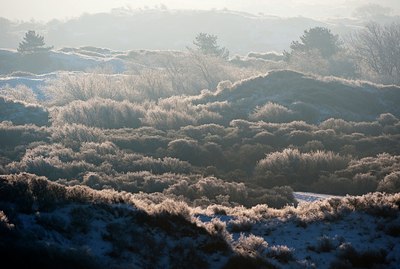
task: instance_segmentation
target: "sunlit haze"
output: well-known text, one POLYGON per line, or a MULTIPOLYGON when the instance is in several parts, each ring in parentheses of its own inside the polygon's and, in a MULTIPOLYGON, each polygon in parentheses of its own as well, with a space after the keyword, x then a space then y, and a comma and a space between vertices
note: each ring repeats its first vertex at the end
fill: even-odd
POLYGON ((256 14, 263 13, 261 14, 275 15, 287 17, 296 16, 301 16, 314 18, 333 17, 347 17, 351 16, 356 8, 362 5, 369 4, 378 4, 385 7, 391 8, 394 15, 400 13, 400 1, 396 0, 375 0, 371 1, 357 0, 339 0, 335 1, 325 0, 266 0, 262 1, 254 0, 239 0, 235 1, 219 0, 204 0, 200 1, 188 0, 171 0, 166 1, 150 0, 146 1, 140 0, 73 0, 65 1, 43 0, 16 0, 12 1, 6 0, 0 0, 0 17, 16 20, 28 20, 47 21, 53 19, 63 19, 80 16, 84 13, 89 13, 108 12, 114 9, 122 8, 127 9, 149 9, 154 8, 183 9, 226 9, 238 11, 242 11, 256 14))

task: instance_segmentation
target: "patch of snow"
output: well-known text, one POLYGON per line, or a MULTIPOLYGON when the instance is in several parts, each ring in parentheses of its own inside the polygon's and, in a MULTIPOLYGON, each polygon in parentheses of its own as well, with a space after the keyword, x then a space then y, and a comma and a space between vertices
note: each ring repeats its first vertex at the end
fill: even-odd
POLYGON ((300 202, 310 202, 322 200, 332 198, 339 198, 343 196, 341 196, 325 194, 321 194, 308 192, 294 192, 294 196, 297 201, 300 202))
POLYGON ((42 90, 43 86, 51 80, 57 78, 58 74, 57 72, 52 72, 50 73, 43 74, 39 75, 21 76, 12 76, 0 77, 0 88, 2 88, 9 87, 14 88, 20 85, 26 86, 27 87, 31 89, 36 95, 39 100, 43 100, 45 98, 44 94, 42 90))

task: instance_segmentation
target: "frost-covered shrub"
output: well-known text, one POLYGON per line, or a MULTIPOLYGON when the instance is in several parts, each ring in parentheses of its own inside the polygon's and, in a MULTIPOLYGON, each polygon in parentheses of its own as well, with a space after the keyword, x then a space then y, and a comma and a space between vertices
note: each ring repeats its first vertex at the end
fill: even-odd
POLYGON ((324 150, 324 146, 322 142, 318 140, 311 140, 309 141, 308 141, 303 145, 302 150, 305 152, 309 152, 322 151, 324 150))
POLYGON ((249 118, 256 121, 261 120, 268 122, 287 122, 291 120, 293 120, 294 116, 293 115, 293 111, 292 111, 284 106, 281 105, 276 103, 269 102, 264 105, 260 107, 257 107, 254 112, 250 114, 249 118))
POLYGON ((65 105, 71 102, 79 100, 82 101, 87 101, 93 98, 99 98, 110 99, 118 101, 129 100, 133 100, 135 96, 134 91, 134 76, 121 76, 110 74, 102 74, 98 72, 91 72, 89 73, 68 73, 59 75, 56 79, 51 80, 45 87, 44 90, 50 102, 59 105, 65 105))
POLYGON ((261 237, 251 234, 248 236, 243 235, 245 234, 241 234, 238 240, 234 243, 235 249, 236 251, 242 255, 247 255, 253 257, 258 257, 263 255, 266 251, 268 247, 268 243, 261 237))
POLYGON ((248 197, 249 197, 247 201, 244 205, 248 206, 252 206, 260 204, 265 204, 271 207, 276 208, 282 208, 288 205, 295 205, 298 203, 294 197, 292 188, 288 186, 280 186, 278 187, 274 187, 270 189, 262 188, 263 189, 257 188, 255 189, 249 188, 248 193, 249 191, 248 197))
POLYGON ((75 153, 70 149, 64 147, 58 144, 53 144, 52 146, 48 145, 40 145, 31 149, 28 149, 19 162, 13 162, 7 165, 8 170, 13 173, 24 172, 33 173, 38 175, 45 176, 53 180, 56 180, 60 178, 73 178, 87 170, 94 170, 98 169, 94 165, 81 160, 74 160, 76 157, 75 153))
POLYGON ((60 144, 44 145, 40 145, 27 150, 20 161, 9 163, 6 167, 11 173, 28 172, 45 176, 52 180, 65 179, 82 179, 84 175, 89 172, 95 172, 109 174, 120 172, 151 171, 156 174, 162 174, 167 172, 180 173, 188 173, 193 169, 189 163, 170 157, 158 158, 147 157, 140 154, 128 153, 119 149, 116 145, 110 142, 94 143, 96 142, 85 142, 80 145, 79 151, 75 151, 60 144))
POLYGON ((182 181, 178 182, 166 191, 167 194, 173 194, 177 196, 183 195, 181 196, 187 197, 191 200, 206 198, 213 202, 224 202, 228 204, 230 203, 228 202, 242 204, 246 203, 248 197, 248 193, 246 187, 243 183, 229 182, 213 177, 207 177, 205 178, 200 178, 193 182, 182 181))
POLYGON ((315 251, 320 252, 329 252, 335 249, 336 247, 334 240, 327 236, 323 236, 318 238, 317 243, 315 249, 315 251))
MULTIPOLYGON (((164 130, 169 129, 177 129, 189 125, 194 125, 215 123, 219 123, 223 117, 218 113, 217 109, 214 109, 215 103, 195 105, 189 97, 187 98, 183 96, 174 96, 159 100, 157 104, 153 103, 148 104, 147 110, 143 120, 143 124, 164 130)), ((218 109, 219 105, 224 106, 224 104, 219 104, 217 107, 218 109)))
POLYGON ((266 254, 267 257, 275 259, 283 263, 287 263, 294 260, 293 250, 288 247, 285 245, 279 245, 275 246, 272 246, 268 247, 266 254))
POLYGON ((379 123, 383 126, 392 125, 394 125, 399 122, 399 119, 392 114, 390 113, 383 113, 382 115, 381 113, 377 119, 379 123))
POLYGON ((55 127, 51 129, 51 137, 53 142, 63 144, 64 146, 76 149, 80 147, 81 143, 88 142, 102 142, 106 140, 105 136, 101 130, 96 128, 90 127, 80 124, 63 124, 65 125, 55 127))
POLYGON ((116 191, 95 191, 85 186, 77 186, 67 187, 63 185, 49 181, 44 177, 40 177, 36 175, 24 173, 19 174, 9 175, 0 175, 0 201, 5 201, 15 203, 17 210, 22 212, 47 211, 51 211, 58 206, 67 204, 68 203, 81 203, 85 202, 102 203, 107 203, 113 201, 113 199, 123 201, 122 196, 117 195, 116 191))
POLYGON ((58 184, 49 184, 49 182, 46 178, 28 174, 20 174, 18 175, 5 175, 0 177, 0 196, 2 201, 11 201, 16 203, 19 210, 30 212, 33 210, 37 210, 48 211, 53 209, 57 204, 62 203, 66 196, 66 191, 64 187, 58 184))
POLYGON ((141 118, 143 118, 145 114, 145 110, 142 106, 125 101, 119 102, 108 99, 93 98, 86 101, 75 101, 58 109, 55 113, 54 124, 63 126, 62 125, 67 123, 72 124, 81 124, 93 127, 106 128, 120 128, 127 127, 136 128, 141 125, 141 118))
POLYGON ((280 152, 274 152, 269 154, 263 159, 258 162, 255 173, 259 180, 260 184, 263 184, 267 186, 282 185, 296 184, 300 185, 309 184, 317 180, 319 175, 325 172, 333 172, 337 170, 345 168, 349 161, 348 157, 338 155, 333 152, 319 151, 307 153, 302 153, 296 149, 287 148, 280 152))
POLYGON ((326 175, 321 175, 318 180, 311 185, 311 189, 316 192, 331 194, 340 195, 345 195, 352 191, 352 183, 351 179, 342 177, 339 177, 335 175, 331 175, 325 176, 326 175))
POLYGON ((254 222, 254 221, 250 219, 245 217, 241 217, 241 218, 230 220, 228 224, 229 224, 228 228, 231 232, 235 233, 242 232, 247 232, 251 230, 253 226, 254 222))
POLYGON ((322 129, 331 129, 338 133, 351 133, 353 132, 353 128, 351 124, 348 122, 342 119, 337 119, 332 118, 328 119, 319 124, 319 127, 322 129))
POLYGON ((387 252, 382 249, 360 251, 356 249, 349 243, 345 243, 339 246, 339 253, 336 260, 331 263, 330 267, 331 269, 336 268, 371 268, 384 267, 387 263, 387 252))
POLYGON ((188 161, 194 164, 197 164, 202 161, 201 158, 203 154, 202 155, 202 150, 198 144, 198 142, 194 140, 182 139, 177 139, 168 143, 168 149, 170 156, 179 158, 179 159, 183 160, 188 161))
POLYGON ((394 171, 396 172, 391 172, 391 173, 385 176, 383 180, 379 182, 378 189, 376 190, 383 192, 391 193, 395 193, 400 192, 400 171, 394 171))
POLYGON ((20 101, 33 104, 38 103, 37 96, 34 91, 30 88, 24 85, 18 85, 14 88, 8 86, 4 87, 0 87, 0 96, 16 101, 20 101))
MULTIPOLYGON (((8 148, 15 149, 15 147, 22 147, 30 143, 35 142, 47 141, 50 134, 48 129, 44 127, 39 127, 35 125, 15 125, 8 121, 0 122, 0 145, 3 150, 8 148)), ((6 152, 2 153, 5 154, 6 152)))

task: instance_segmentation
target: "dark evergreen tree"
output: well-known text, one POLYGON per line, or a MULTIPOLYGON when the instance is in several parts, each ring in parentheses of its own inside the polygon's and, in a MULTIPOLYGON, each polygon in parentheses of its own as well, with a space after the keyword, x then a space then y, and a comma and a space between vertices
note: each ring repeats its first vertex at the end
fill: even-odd
POLYGON ((322 27, 315 27, 308 30, 305 30, 303 35, 300 37, 300 41, 293 41, 290 46, 292 53, 285 52, 286 56, 289 56, 294 53, 308 53, 313 51, 317 51, 323 58, 327 59, 339 52, 341 48, 341 43, 338 36, 331 33, 330 29, 322 27))
POLYGON ((40 34, 36 34, 36 32, 32 30, 29 30, 25 35, 22 42, 19 43, 18 52, 24 54, 34 53, 41 52, 48 52, 53 47, 47 47, 45 46, 44 37, 39 35, 40 34))
POLYGON ((224 47, 220 48, 217 42, 218 37, 215 35, 204 33, 199 33, 196 37, 193 43, 197 48, 197 50, 206 55, 210 55, 223 58, 226 59, 229 57, 229 51, 224 47))

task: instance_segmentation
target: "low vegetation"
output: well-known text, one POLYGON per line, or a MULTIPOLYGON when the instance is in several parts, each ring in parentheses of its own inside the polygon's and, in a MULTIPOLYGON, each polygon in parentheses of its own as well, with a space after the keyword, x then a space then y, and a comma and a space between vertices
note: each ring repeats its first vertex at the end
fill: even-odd
MULTIPOLYGON (((27 262, 34 267, 89 268, 395 268, 399 261, 398 254, 400 187, 400 87, 354 79, 370 77, 375 82, 396 84, 395 71, 376 77, 379 72, 361 74, 349 59, 350 52, 329 29, 318 27, 307 30, 284 54, 251 52, 245 57, 236 56, 230 59, 228 49, 217 44, 217 36, 201 32, 187 51, 139 51, 119 52, 94 47, 66 48, 56 52, 45 46, 42 37, 32 32, 26 36, 39 42, 38 48, 22 42, 19 57, 36 57, 37 49, 49 64, 44 68, 59 70, 51 74, 37 75, 22 70, 3 79, 9 81, 26 79, 26 86, 3 86, 0 91, 0 258, 15 260, 15 267, 27 262), (97 67, 83 72, 61 72, 57 60, 62 56, 86 61, 81 65, 97 67), (298 202, 295 192, 313 192, 337 196, 313 202, 298 202), (315 42, 313 35, 321 35, 328 43, 315 42), (99 65, 99 58, 103 59, 115 65, 99 65)), ((358 37, 366 39, 368 32, 358 37)))
POLYGON ((391 246, 399 235, 391 232, 395 224, 399 222, 399 194, 390 195, 378 193, 357 197, 334 198, 318 202, 301 204, 297 207, 289 206, 279 210, 271 208, 261 204, 251 208, 218 206, 211 205, 203 209, 191 207, 185 203, 163 197, 158 194, 132 194, 108 189, 99 191, 83 186, 65 186, 31 174, 23 173, 16 175, 0 176, 0 226, 2 257, 15 257, 16 252, 32 264, 48 267, 59 263, 66 268, 73 266, 80 268, 106 268, 113 265, 127 266, 132 263, 140 267, 157 265, 170 268, 178 259, 180 265, 189 266, 196 268, 213 267, 231 268, 237 264, 252 264, 256 267, 263 266, 269 268, 318 266, 323 264, 318 253, 333 253, 330 268, 338 268, 342 266, 387 266, 392 268, 398 261, 391 246), (315 232, 322 221, 326 224, 339 226, 353 222, 367 229, 355 237, 346 238, 345 231, 321 229, 329 235, 315 238, 315 232), (278 241, 283 231, 280 227, 294 227, 285 231, 289 233, 298 231, 309 235, 303 238, 303 247, 294 247, 293 242, 278 241), (387 232, 391 235, 385 239, 375 239, 381 247, 374 250, 356 249, 369 244, 367 238, 380 237, 387 232), (302 248, 310 252, 307 265, 302 263, 302 248), (364 223, 369 217, 379 217, 376 223, 364 223), (222 218, 232 219, 227 223, 221 222, 222 218), (330 233, 335 233, 335 237, 329 237, 330 233), (381 246, 382 240, 388 240, 381 246), (211 253, 214 259, 208 259, 211 253), (86 238, 82 244, 82 237, 86 238))

